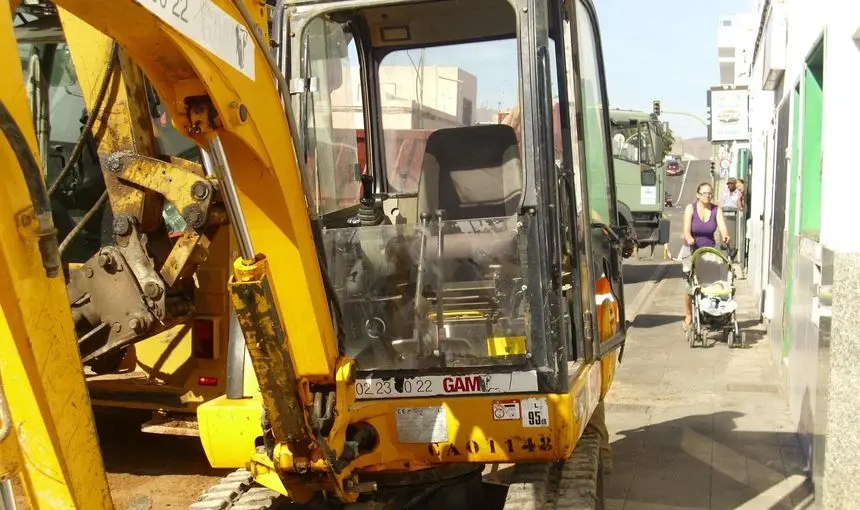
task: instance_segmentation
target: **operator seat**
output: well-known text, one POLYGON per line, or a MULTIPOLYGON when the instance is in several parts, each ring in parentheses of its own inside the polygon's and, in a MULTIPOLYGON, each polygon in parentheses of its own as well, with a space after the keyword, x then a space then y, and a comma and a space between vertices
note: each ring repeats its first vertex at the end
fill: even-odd
MULTIPOLYGON (((427 212, 434 216, 438 209, 444 209, 446 222, 443 258, 447 261, 459 261, 447 266, 449 271, 459 272, 456 268, 464 263, 472 267, 498 264, 517 271, 511 265, 519 267, 516 224, 523 188, 523 173, 516 134, 511 126, 499 124, 439 129, 430 134, 426 143, 418 191, 417 223, 420 224, 420 213, 427 212)), ((431 257, 435 259, 436 254, 433 248, 431 257)), ((436 245, 435 236, 432 245, 436 245)))
POLYGON ((436 213, 437 209, 445 209, 445 220, 467 220, 513 216, 517 213, 523 189, 523 175, 516 135, 512 127, 501 124, 493 124, 441 129, 431 133, 426 142, 418 190, 418 216, 422 212, 436 213))

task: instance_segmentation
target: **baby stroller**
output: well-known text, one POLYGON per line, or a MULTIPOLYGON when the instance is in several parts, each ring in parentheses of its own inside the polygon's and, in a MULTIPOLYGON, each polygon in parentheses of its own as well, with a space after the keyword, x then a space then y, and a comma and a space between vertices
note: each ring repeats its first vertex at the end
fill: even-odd
POLYGON ((687 338, 691 348, 697 345, 706 346, 705 340, 710 332, 720 331, 729 348, 743 346, 744 340, 739 331, 736 315, 737 304, 735 300, 734 272, 731 264, 737 250, 723 244, 720 249, 708 247, 699 248, 691 255, 688 265, 684 268, 689 286, 688 290, 692 296, 693 320, 691 327, 687 329, 687 338))

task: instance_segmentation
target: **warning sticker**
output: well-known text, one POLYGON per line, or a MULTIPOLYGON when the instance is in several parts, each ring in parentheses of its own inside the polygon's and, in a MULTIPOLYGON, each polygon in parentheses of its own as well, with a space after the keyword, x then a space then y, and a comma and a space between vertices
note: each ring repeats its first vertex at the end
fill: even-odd
POLYGON ((520 407, 520 402, 517 400, 498 400, 493 402, 492 406, 493 412, 493 419, 497 421, 504 420, 518 420, 521 418, 520 407))
POLYGON ((363 400, 393 398, 426 397, 442 395, 472 395, 534 392, 538 390, 536 370, 507 373, 490 373, 447 375, 428 375, 415 377, 361 378, 357 379, 354 387, 357 400, 363 400))
POLYGON ((421 407, 397 408, 395 413, 398 438, 401 443, 439 443, 448 441, 447 412, 446 407, 421 407))
POLYGON ((549 427, 549 418, 548 407, 546 398, 530 398, 521 400, 522 412, 522 427, 549 427))
POLYGON ((211 0, 174 0, 170 3, 166 0, 154 1, 149 0, 137 2, 172 27, 252 80, 255 78, 255 48, 252 37, 245 27, 211 0))

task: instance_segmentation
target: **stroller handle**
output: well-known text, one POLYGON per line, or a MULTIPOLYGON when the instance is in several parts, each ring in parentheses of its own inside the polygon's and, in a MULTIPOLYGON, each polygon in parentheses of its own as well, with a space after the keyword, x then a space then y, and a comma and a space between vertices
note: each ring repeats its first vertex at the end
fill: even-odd
POLYGON ((736 262, 736 257, 738 252, 738 248, 734 247, 729 243, 722 242, 720 245, 720 249, 726 253, 732 262, 736 262))

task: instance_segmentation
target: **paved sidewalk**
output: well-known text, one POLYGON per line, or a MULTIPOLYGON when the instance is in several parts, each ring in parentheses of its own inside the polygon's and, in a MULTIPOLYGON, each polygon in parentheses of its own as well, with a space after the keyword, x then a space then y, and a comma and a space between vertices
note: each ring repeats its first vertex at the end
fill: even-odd
POLYGON ((614 471, 606 478, 607 509, 667 509, 794 508, 806 495, 801 452, 790 423, 785 396, 779 394, 778 373, 771 360, 763 328, 754 318, 752 297, 746 281, 738 280, 739 324, 748 331, 746 348, 729 350, 723 341, 708 348, 689 348, 682 329, 684 284, 679 265, 674 263, 634 320, 617 377, 607 398, 607 422, 612 438, 614 471))

